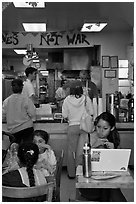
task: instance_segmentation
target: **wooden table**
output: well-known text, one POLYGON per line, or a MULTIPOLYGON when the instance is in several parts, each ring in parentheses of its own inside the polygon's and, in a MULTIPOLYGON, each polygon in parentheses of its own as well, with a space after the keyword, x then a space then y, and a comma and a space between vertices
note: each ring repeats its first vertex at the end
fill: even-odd
POLYGON ((82 169, 82 165, 79 165, 77 168, 76 174, 77 178, 76 184, 76 188, 128 188, 134 188, 134 180, 130 174, 130 172, 128 171, 118 172, 120 171, 106 172, 92 172, 92 176, 89 178, 87 178, 83 177, 82 169), (114 175, 118 177, 107 179, 102 179, 98 180, 94 178, 97 176, 98 178, 98 176, 102 178, 107 175, 111 176, 114 175))
POLYGON ((99 171, 99 172, 94 171, 92 172, 92 176, 89 178, 87 178, 83 177, 82 165, 80 165, 77 167, 76 174, 76 198, 78 198, 79 193, 78 189, 81 188, 102 188, 121 189, 125 188, 127 189, 134 188, 134 180, 129 171, 130 170, 121 172, 118 171, 108 172, 99 171), (103 178, 106 176, 112 177, 114 178, 105 179, 103 178))

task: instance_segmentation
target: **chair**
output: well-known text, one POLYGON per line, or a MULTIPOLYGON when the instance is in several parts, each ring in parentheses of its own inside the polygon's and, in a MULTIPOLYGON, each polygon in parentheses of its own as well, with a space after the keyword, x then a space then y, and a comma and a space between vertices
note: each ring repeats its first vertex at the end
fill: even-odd
POLYGON ((56 183, 51 182, 44 185, 31 187, 12 187, 2 186, 2 200, 3 202, 10 201, 12 202, 17 201, 19 202, 19 200, 22 201, 22 199, 27 201, 40 202, 39 198, 43 197, 44 195, 45 201, 51 202, 52 201, 53 191, 55 184, 56 183))
POLYGON ((54 201, 56 202, 60 202, 60 187, 61 175, 63 162, 64 154, 64 150, 60 150, 62 151, 55 151, 56 159, 57 157, 57 162, 55 176, 56 185, 54 193, 54 201))

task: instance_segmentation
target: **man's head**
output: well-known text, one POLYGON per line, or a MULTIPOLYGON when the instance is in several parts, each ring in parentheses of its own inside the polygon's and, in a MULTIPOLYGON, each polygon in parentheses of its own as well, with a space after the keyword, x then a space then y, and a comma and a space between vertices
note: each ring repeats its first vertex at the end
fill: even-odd
POLYGON ((37 69, 33 67, 27 67, 25 71, 26 77, 30 79, 31 81, 36 79, 36 77, 37 69))
POLYGON ((90 75, 89 70, 81 70, 79 76, 82 82, 83 81, 87 81, 85 80, 90 79, 90 75))
POLYGON ((20 79, 14 79, 11 84, 12 85, 12 89, 13 93, 21 93, 23 88, 23 81, 20 79))

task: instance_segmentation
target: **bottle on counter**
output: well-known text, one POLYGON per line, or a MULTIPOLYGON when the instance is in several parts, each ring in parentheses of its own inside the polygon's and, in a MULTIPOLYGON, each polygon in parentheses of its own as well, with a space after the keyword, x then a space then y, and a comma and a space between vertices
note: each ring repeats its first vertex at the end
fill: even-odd
POLYGON ((91 149, 88 145, 86 142, 83 148, 83 176, 87 178, 91 177, 91 149))

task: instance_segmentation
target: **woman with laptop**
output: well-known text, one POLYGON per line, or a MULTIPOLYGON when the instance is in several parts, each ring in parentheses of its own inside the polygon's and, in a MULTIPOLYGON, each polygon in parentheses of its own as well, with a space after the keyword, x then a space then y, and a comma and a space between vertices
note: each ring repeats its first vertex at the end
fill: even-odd
MULTIPOLYGON (((115 149, 119 148, 120 142, 120 137, 118 132, 116 128, 116 122, 115 118, 111 113, 107 112, 104 112, 98 116, 95 120, 95 131, 89 135, 89 143, 91 147, 91 148, 95 148, 104 149, 102 148, 111 149, 115 149)), ((104 202, 112 200, 112 202, 126 202, 126 200, 122 193, 120 189, 82 189, 81 187, 80 191, 81 195, 87 199, 89 200, 98 201, 104 201, 104 202)), ((81 164, 81 156, 79 159, 79 163, 81 164)))

